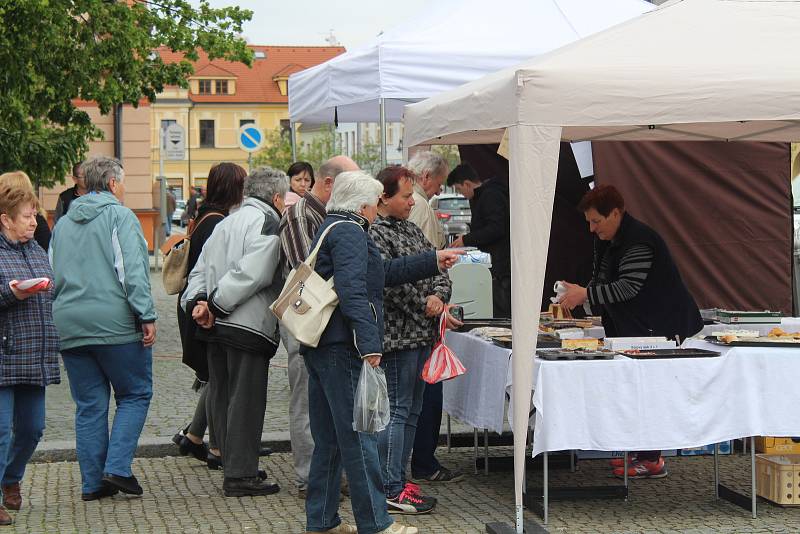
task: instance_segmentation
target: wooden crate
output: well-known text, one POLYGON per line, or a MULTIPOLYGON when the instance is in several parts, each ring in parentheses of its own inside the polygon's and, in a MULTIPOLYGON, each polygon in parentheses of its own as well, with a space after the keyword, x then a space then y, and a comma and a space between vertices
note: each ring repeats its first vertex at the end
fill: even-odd
POLYGON ((780 505, 788 506, 793 505, 800 505, 800 455, 792 454, 757 454, 756 462, 757 495, 780 505))
POLYGON ((796 443, 789 437, 756 437, 755 442, 756 451, 759 453, 770 454, 800 454, 800 443, 796 443))

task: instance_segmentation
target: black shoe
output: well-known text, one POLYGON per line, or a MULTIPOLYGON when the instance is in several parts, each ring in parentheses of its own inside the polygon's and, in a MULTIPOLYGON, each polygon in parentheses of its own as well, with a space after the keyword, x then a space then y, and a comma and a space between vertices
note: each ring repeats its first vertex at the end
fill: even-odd
POLYGON ((279 484, 269 483, 257 476, 256 477, 238 478, 225 478, 223 482, 223 492, 226 497, 258 496, 275 494, 281 490, 279 484))
POLYGON ((207 457, 209 453, 207 445, 204 443, 197 444, 193 442, 186 436, 181 436, 178 446, 181 456, 186 456, 190 455, 200 461, 207 462, 207 457))
POLYGON ((207 465, 209 469, 215 470, 222 469, 223 465, 221 456, 217 456, 209 451, 206 458, 207 465))
POLYGON ((83 501, 92 501, 116 495, 120 491, 115 487, 113 487, 104 482, 102 488, 94 492, 86 493, 82 493, 81 497, 83 501))
POLYGON ((143 495, 143 489, 139 484, 135 476, 126 477, 110 474, 105 474, 103 477, 103 481, 108 485, 126 494, 139 495, 143 495))
POLYGON ((274 452, 270 447, 264 446, 260 448, 259 452, 259 456, 263 457, 271 455, 274 452))

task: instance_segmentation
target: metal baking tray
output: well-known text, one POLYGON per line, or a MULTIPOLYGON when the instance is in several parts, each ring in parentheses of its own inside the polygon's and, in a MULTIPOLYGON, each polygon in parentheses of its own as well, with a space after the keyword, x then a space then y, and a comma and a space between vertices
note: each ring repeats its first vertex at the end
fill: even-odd
POLYGON ((463 321, 464 325, 459 328, 455 331, 462 332, 468 332, 475 328, 490 327, 511 328, 511 320, 506 318, 500 318, 498 319, 467 319, 463 321))
POLYGON ((564 360, 568 361, 575 360, 612 360, 617 354, 612 351, 573 350, 556 348, 558 349, 553 349, 537 350, 536 353, 538 357, 544 360, 564 360))
POLYGON ((629 358, 645 360, 654 359, 689 358, 716 357, 721 356, 720 352, 703 349, 688 348, 684 349, 656 349, 642 350, 640 354, 630 354, 620 351, 616 353, 629 358))
POLYGON ((800 342, 759 341, 755 341, 744 339, 731 342, 724 342, 713 336, 705 336, 705 341, 716 345, 728 347, 768 347, 791 348, 796 349, 800 348, 800 342))
MULTIPOLYGON (((554 338, 545 336, 539 336, 537 342, 537 348, 541 348, 545 349, 552 348, 561 348, 561 340, 555 340, 554 338)), ((512 341, 507 339, 492 339, 493 343, 503 348, 512 349, 512 341)))

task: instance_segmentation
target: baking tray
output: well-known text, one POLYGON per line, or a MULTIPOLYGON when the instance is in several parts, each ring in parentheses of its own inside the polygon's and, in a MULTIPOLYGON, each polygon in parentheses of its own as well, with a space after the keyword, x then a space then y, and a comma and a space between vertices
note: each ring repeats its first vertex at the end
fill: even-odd
MULTIPOLYGON (((561 341, 550 337, 539 336, 537 343, 537 348, 561 348, 561 341)), ((503 348, 512 349, 512 341, 505 339, 492 339, 493 343, 503 348)))
POLYGON ((475 328, 490 327, 511 328, 511 320, 506 318, 501 318, 499 319, 466 319, 461 327, 456 330, 458 332, 468 332, 475 328))
POLYGON ((768 347, 789 348, 800 349, 800 341, 792 342, 764 341, 747 341, 746 339, 730 342, 724 342, 713 336, 708 336, 704 339, 710 343, 721 346, 728 347, 768 347))
POLYGON ((641 354, 630 354, 620 351, 616 353, 629 358, 645 360, 658 359, 689 358, 716 357, 721 356, 720 352, 703 349, 697 349, 691 348, 679 349, 659 349, 643 350, 641 354))
POLYGON ((580 360, 612 360, 617 355, 612 351, 567 350, 555 349, 548 350, 537 350, 536 353, 538 357, 544 360, 561 360, 565 361, 580 360))

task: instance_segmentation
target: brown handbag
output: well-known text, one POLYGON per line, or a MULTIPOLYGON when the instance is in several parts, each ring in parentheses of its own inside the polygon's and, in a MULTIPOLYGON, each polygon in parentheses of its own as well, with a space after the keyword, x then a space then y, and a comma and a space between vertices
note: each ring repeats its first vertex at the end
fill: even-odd
POLYGON ((170 295, 179 294, 186 286, 188 275, 187 269, 188 265, 191 237, 197 227, 208 217, 214 215, 225 216, 219 212, 209 212, 199 219, 196 224, 192 224, 194 220, 190 222, 187 235, 181 239, 174 241, 167 251, 163 262, 162 273, 162 280, 166 293, 170 295))

